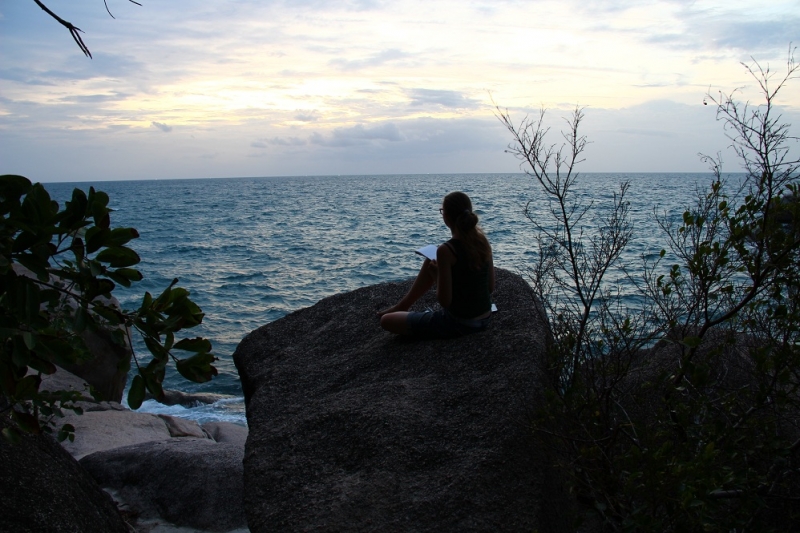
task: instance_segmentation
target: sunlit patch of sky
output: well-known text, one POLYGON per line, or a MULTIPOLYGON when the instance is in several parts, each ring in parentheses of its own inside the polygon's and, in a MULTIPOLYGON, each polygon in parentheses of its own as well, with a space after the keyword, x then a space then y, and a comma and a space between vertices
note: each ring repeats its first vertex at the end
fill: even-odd
MULTIPOLYGON (((520 118, 544 105, 557 129, 561 118, 577 105, 585 107, 585 130, 591 141, 585 171, 704 171, 696 152, 723 153, 729 143, 710 106, 702 106, 707 91, 742 89, 741 98, 756 99, 755 85, 739 62, 755 59, 780 74, 791 43, 800 41, 800 3, 786 0, 755 5, 741 1, 538 1, 426 2, 421 0, 325 2, 223 0, 203 3, 144 0, 141 7, 122 0, 107 0, 115 20, 97 0, 49 0, 48 7, 83 29, 94 59, 84 58, 67 33, 30 0, 0 3, 0 171, 19 173, 41 181, 323 174, 438 172, 517 172, 519 163, 503 151, 509 137, 495 117, 494 102, 520 118)), ((800 126, 800 92, 797 80, 783 91, 779 103, 786 119, 800 126)))

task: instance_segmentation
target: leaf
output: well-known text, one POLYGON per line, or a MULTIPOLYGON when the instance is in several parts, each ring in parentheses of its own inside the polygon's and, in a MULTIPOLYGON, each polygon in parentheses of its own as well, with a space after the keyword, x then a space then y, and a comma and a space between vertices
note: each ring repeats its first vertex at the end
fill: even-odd
POLYGON ((74 436, 75 428, 70 424, 63 424, 59 430, 57 438, 58 442, 62 442, 67 439, 74 443, 74 436))
POLYGON ((49 267, 49 261, 33 254, 21 253, 18 253, 15 258, 17 262, 34 273, 40 281, 46 281, 48 278, 47 268, 49 267))
POLYGON ((155 301, 154 304, 156 310, 162 310, 172 301, 173 297, 173 292, 172 288, 179 282, 178 278, 174 278, 170 284, 155 301))
POLYGON ((65 208, 60 217, 59 227, 63 229, 65 233, 80 228, 86 224, 85 220, 86 208, 88 204, 86 194, 80 189, 74 188, 71 201, 65 202, 65 208))
POLYGON ((217 369, 212 364, 216 359, 215 355, 208 353, 200 353, 184 360, 182 359, 176 362, 177 369, 181 375, 190 380, 199 383, 207 382, 218 374, 217 369))
POLYGON ((16 390, 14 396, 17 401, 33 399, 37 395, 41 381, 39 374, 32 374, 26 376, 17 383, 16 390))
POLYGON ((126 268, 121 268, 114 271, 107 271, 106 275, 124 287, 131 287, 131 281, 141 281, 143 278, 142 274, 136 269, 126 268))
POLYGON ((32 184, 27 178, 17 175, 2 175, 0 178, 0 206, 3 206, 3 213, 8 212, 5 205, 13 203, 18 204, 20 198, 31 190, 32 184))
POLYGON ((112 268, 128 267, 134 265, 140 262, 140 258, 136 252, 126 247, 112 247, 102 250, 95 258, 99 262, 109 263, 112 268))
POLYGON ((96 191, 92 186, 90 188, 88 199, 89 206, 95 225, 100 228, 108 228, 110 224, 109 210, 107 207, 109 200, 108 195, 101 191, 96 191))
POLYGON ((72 242, 70 248, 75 256, 76 261, 80 264, 84 261, 86 251, 83 240, 81 238, 75 237, 72 242))
POLYGON ((111 280, 105 279, 93 279, 83 287, 82 291, 85 298, 90 301, 94 300, 98 295, 110 296, 116 285, 111 280))
POLYGON ((123 246, 131 240, 139 237, 139 234, 137 230, 133 228, 118 228, 111 230, 109 240, 112 246, 123 246))
POLYGON ((123 323, 125 319, 121 312, 117 309, 94 301, 92 310, 93 312, 106 320, 113 325, 117 325, 123 323))
POLYGON ((138 409, 141 405, 145 396, 145 383, 143 377, 137 374, 133 379, 131 385, 128 395, 128 403, 132 410, 138 409))
POLYGON ((93 253, 105 246, 107 246, 110 240, 111 234, 110 229, 95 226, 87 230, 85 237, 86 239, 86 253, 93 253))
POLYGON ((161 360, 167 360, 169 356, 168 352, 158 340, 148 336, 144 338, 145 344, 148 349, 155 358, 161 360))
POLYGON ((36 417, 31 414, 22 412, 15 410, 11 410, 12 418, 24 432, 37 434, 41 433, 41 428, 36 417))
MULTIPOLYGON (((164 372, 163 367, 154 371, 151 369, 146 369, 144 376, 145 385, 147 389, 157 401, 162 402, 164 399, 164 392, 161 384, 164 377, 164 372)), ((151 362, 149 366, 153 365, 153 360, 151 362)))
POLYGON ((191 339, 183 339, 176 343, 174 347, 176 349, 193 352, 210 352, 212 348, 211 342, 206 339, 199 337, 191 339))

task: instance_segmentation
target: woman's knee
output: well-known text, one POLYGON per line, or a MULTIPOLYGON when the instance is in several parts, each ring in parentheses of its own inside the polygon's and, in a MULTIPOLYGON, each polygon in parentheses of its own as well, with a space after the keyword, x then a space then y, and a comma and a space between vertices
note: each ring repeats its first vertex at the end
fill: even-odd
POLYGON ((392 313, 388 313, 381 316, 380 324, 383 329, 393 333, 401 334, 407 332, 406 317, 407 313, 403 312, 394 312, 392 313))

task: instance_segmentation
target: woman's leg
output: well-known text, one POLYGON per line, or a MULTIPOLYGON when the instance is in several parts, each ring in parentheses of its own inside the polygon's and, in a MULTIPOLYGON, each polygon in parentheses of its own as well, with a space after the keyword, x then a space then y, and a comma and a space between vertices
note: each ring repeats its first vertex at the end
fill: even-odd
POLYGON ((380 317, 380 323, 382 328, 394 334, 404 334, 408 333, 409 327, 408 329, 407 318, 408 312, 404 311, 397 311, 384 314, 380 317))
POLYGON ((413 304, 422 296, 435 284, 437 269, 432 265, 430 260, 426 259, 423 264, 412 286, 404 297, 395 305, 378 312, 378 315, 382 317, 387 314, 402 311, 408 311, 413 304))

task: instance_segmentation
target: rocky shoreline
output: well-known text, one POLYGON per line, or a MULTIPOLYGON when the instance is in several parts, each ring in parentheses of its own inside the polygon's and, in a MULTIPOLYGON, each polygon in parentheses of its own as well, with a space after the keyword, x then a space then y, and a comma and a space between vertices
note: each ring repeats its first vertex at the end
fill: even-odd
MULTIPOLYGON (((25 435, 23 446, 0 442, 2 531, 50 531, 193 532, 356 531, 397 532, 568 531, 573 508, 556 475, 531 445, 526 413, 541 392, 537 366, 548 342, 542 313, 527 283, 519 276, 497 268, 496 313, 488 330, 457 339, 420 341, 393 336, 380 328, 376 311, 398 300, 412 282, 385 283, 330 297, 254 331, 242 341, 233 356, 243 383, 249 428, 221 422, 202 424, 170 416, 134 412, 115 402, 94 402, 84 393, 83 415, 70 414, 57 422, 75 426, 75 440, 58 445, 50 436, 25 435)), ((61 371, 49 378, 42 388, 86 390, 85 380, 61 371)), ((183 405, 216 399, 170 392, 170 402, 183 405)), ((432 294, 417 303, 420 308, 437 306, 432 294)))
MULTIPOLYGON (((247 428, 226 422, 213 422, 200 425, 193 421, 170 416, 135 412, 116 402, 94 402, 83 379, 60 369, 43 381, 42 388, 46 390, 74 390, 84 393, 79 406, 85 411, 79 415, 66 410, 65 416, 54 421, 56 425, 71 424, 75 429, 74 441, 65 440, 60 446, 48 447, 49 436, 26 436, 27 440, 36 444, 11 446, 5 442, 1 442, 5 475, 3 481, 3 522, 0 531, 113 531, 114 512, 93 526, 70 527, 70 517, 56 517, 51 511, 45 524, 30 519, 32 497, 25 503, 28 480, 21 482, 27 476, 14 476, 12 465, 43 460, 18 457, 20 452, 43 448, 51 457, 58 454, 59 460, 42 474, 57 479, 61 475, 67 475, 63 488, 78 484, 76 470, 86 474, 107 495, 104 499, 94 495, 90 499, 111 505, 117 511, 120 530, 140 533, 178 531, 184 533, 207 531, 246 532, 247 528, 243 507, 242 464, 247 428), (15 510, 27 509, 16 521, 15 510)), ((188 393, 172 393, 184 401, 195 402, 208 398, 193 398, 188 393)), ((49 502, 39 500, 36 505, 46 506, 49 502)), ((67 505, 64 512, 73 513, 67 505)))

